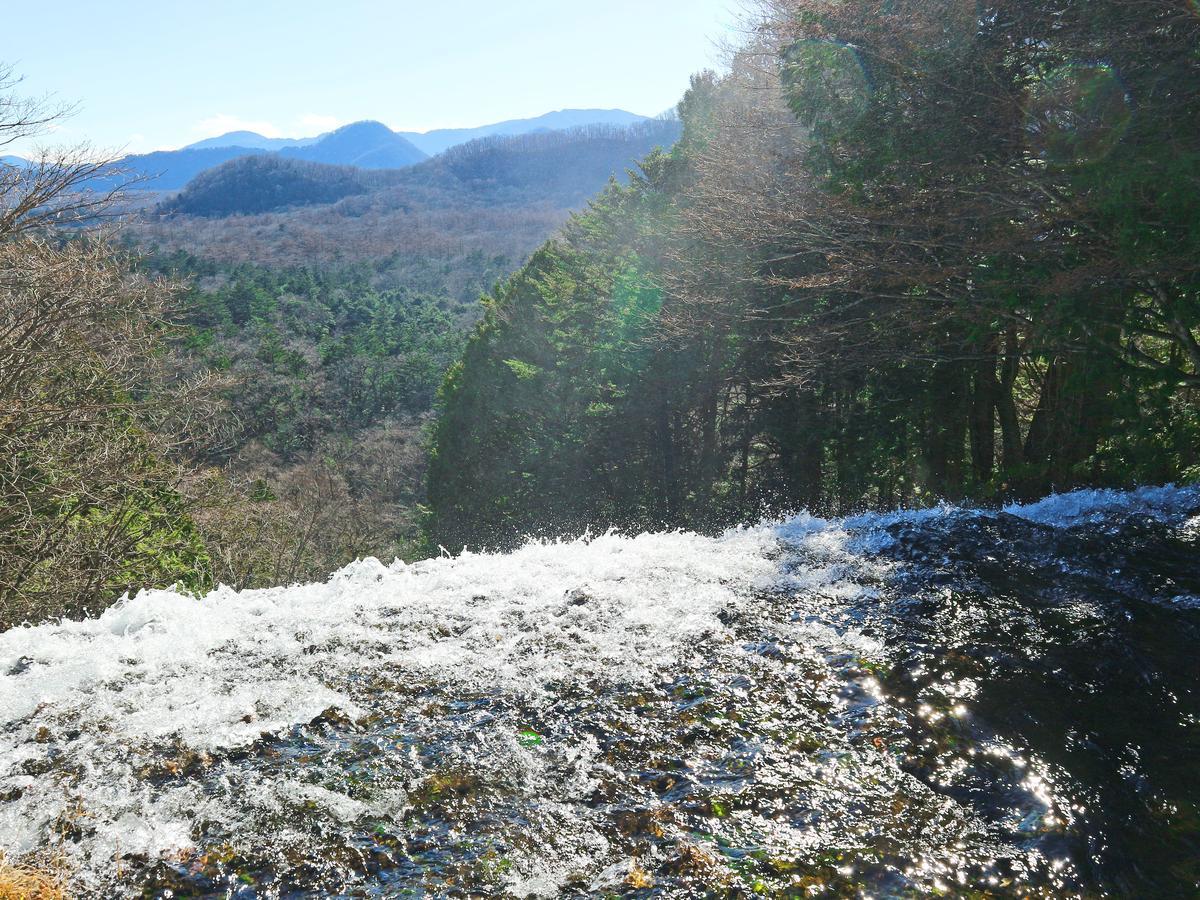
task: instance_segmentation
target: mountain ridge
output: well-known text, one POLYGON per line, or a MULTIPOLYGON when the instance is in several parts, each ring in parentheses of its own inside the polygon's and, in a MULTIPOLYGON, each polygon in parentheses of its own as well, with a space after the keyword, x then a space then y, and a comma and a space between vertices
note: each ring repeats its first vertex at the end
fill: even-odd
MULTIPOLYGON (((564 108, 533 117, 510 119, 484 125, 434 129, 425 132, 393 131, 430 156, 450 148, 479 138, 497 135, 515 135, 545 130, 560 130, 589 125, 632 125, 652 118, 617 108, 564 108)), ((311 146, 335 132, 327 132, 317 136, 297 138, 271 138, 246 129, 212 137, 184 146, 180 150, 188 150, 238 147, 275 151, 293 147, 311 146)))
POLYGON ((199 141, 180 148, 180 150, 191 150, 236 147, 274 151, 290 147, 308 146, 325 137, 328 132, 313 137, 301 138, 270 138, 250 130, 239 130, 199 141))
POLYGON ((400 191, 391 201, 400 206, 412 204, 434 207, 464 205, 548 202, 565 207, 575 207, 600 189, 609 177, 620 177, 656 146, 669 146, 680 136, 676 123, 649 120, 632 126, 594 126, 517 135, 498 135, 477 139, 406 167, 350 167, 322 163, 286 152, 253 155, 230 160, 195 177, 175 199, 165 202, 159 211, 210 218, 267 213, 288 208, 329 204, 356 195, 400 191))
POLYGON ((286 147, 277 152, 282 156, 317 163, 333 165, 348 165, 366 169, 399 169, 424 161, 429 156, 405 138, 378 121, 367 120, 343 126, 310 145, 286 147))
POLYGON ((93 179, 87 186, 97 189, 109 189, 121 184, 133 190, 178 191, 202 173, 236 159, 272 154, 277 154, 301 161, 373 169, 399 169, 423 161, 428 156, 403 138, 378 122, 362 122, 345 126, 308 145, 291 145, 275 151, 260 148, 230 146, 193 148, 128 156, 114 163, 105 174, 93 179))
POLYGON ((473 141, 496 137, 515 137, 597 126, 625 128, 656 120, 620 109, 565 109, 526 119, 515 119, 472 128, 435 130, 424 134, 397 132, 380 122, 371 119, 352 123, 316 138, 276 139, 246 131, 210 138, 179 150, 130 155, 116 162, 108 174, 93 180, 91 186, 105 190, 132 179, 131 189, 170 192, 181 190, 201 173, 239 158, 276 152, 286 158, 335 166, 351 166, 371 170, 403 169, 473 141), (236 139, 255 146, 225 145, 226 139, 236 139))
POLYGON ((618 109, 573 109, 569 108, 546 113, 536 117, 513 119, 481 126, 471 127, 438 129, 423 133, 399 132, 411 142, 433 157, 453 147, 478 139, 495 136, 513 136, 544 131, 558 131, 593 125, 605 125, 628 126, 647 121, 649 117, 618 109))

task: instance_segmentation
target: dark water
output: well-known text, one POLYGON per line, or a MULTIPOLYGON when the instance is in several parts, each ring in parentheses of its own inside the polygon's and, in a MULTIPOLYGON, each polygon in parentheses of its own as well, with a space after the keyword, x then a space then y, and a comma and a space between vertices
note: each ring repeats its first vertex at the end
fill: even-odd
POLYGON ((691 535, 616 537, 388 569, 366 563, 323 585, 239 597, 227 592, 190 607, 171 594, 142 597, 98 622, 0 637, 0 848, 65 855, 84 895, 161 897, 482 896, 1105 897, 1200 897, 1200 491, 1167 489, 1127 494, 1083 493, 1001 513, 949 509, 825 522, 805 517, 712 540, 691 535))
MULTIPOLYGON (((848 614, 886 641, 894 664, 885 688, 940 707, 950 702, 945 686, 976 682, 965 740, 907 766, 924 783, 937 785, 947 767, 962 765, 950 782, 937 788, 991 820, 1003 819, 1006 810, 1005 779, 969 752, 981 742, 999 737, 1026 757, 1039 759, 1051 775, 1053 804, 1065 827, 1032 840, 1041 852, 1071 861, 1060 886, 1086 893, 1130 897, 1195 897, 1200 895, 1200 545, 1198 532, 1134 514, 1058 530, 1002 515, 958 515, 917 528, 893 527, 896 542, 887 554, 902 566, 883 603, 857 606, 848 614)), ((913 743, 939 739, 917 724, 908 735, 913 743)))

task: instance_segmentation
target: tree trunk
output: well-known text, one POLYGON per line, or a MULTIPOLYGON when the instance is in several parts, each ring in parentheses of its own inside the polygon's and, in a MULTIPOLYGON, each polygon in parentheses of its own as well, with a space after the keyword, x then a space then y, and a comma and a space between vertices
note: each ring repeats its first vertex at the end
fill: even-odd
POLYGON ((1021 352, 1018 335, 1010 329, 1006 337, 1005 353, 1001 363, 1001 378, 996 399, 996 409, 1001 430, 1002 454, 1002 464, 1005 470, 1013 472, 1025 463, 1021 430, 1015 399, 1015 386, 1020 367, 1021 352))
POLYGON ((1075 468, 1094 453, 1113 415, 1112 405, 1109 399, 1115 373, 1101 361, 1077 355, 1056 357, 1050 363, 1026 443, 1025 452, 1028 461, 1040 464, 1044 474, 1038 489, 1068 489, 1076 483, 1075 468))
POLYGON ((662 481, 660 495, 660 507, 664 524, 673 524, 678 511, 675 500, 676 492, 677 464, 671 420, 671 412, 669 402, 664 399, 658 404, 657 417, 659 452, 661 465, 662 481))
POLYGON ((1025 459, 1032 463, 1048 464, 1054 454, 1055 443, 1062 429, 1063 409, 1063 386, 1065 381, 1067 364, 1061 357, 1054 357, 1049 364, 1041 388, 1038 405, 1031 422, 1024 449, 1025 459))
POLYGON ((993 338, 985 349, 983 357, 975 362, 972 404, 970 419, 970 439, 973 473, 977 483, 985 484, 991 480, 995 465, 995 429, 997 401, 1000 393, 1000 385, 996 376, 997 352, 996 342, 993 338))
POLYGON ((967 419, 965 399, 966 387, 964 373, 959 362, 943 361, 936 364, 931 378, 924 437, 923 460, 928 487, 941 497, 954 498, 961 496, 963 485, 963 459, 966 441, 967 419))

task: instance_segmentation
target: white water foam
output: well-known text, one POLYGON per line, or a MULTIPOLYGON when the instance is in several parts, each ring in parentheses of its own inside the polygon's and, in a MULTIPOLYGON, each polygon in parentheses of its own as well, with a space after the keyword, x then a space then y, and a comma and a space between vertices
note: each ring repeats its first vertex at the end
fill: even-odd
POLYGON ((1080 524, 1097 523, 1116 516, 1142 516, 1163 522, 1176 521, 1200 507, 1200 485, 1184 486, 1169 485, 1158 487, 1144 487, 1129 491, 1106 489, 1080 490, 1064 494, 1056 494, 1035 503, 1008 505, 1003 512, 1040 524, 1063 527, 1080 524))
MULTIPOLYGON (((386 567, 374 560, 356 563, 322 584, 239 593, 225 588, 199 600, 168 591, 149 591, 124 600, 94 620, 12 629, 0 637, 0 793, 19 792, 19 799, 0 804, 0 848, 16 855, 47 844, 58 821, 77 807, 96 835, 81 847, 67 845, 79 870, 105 872, 117 853, 137 853, 154 858, 190 848, 190 823, 207 803, 189 784, 151 792, 137 777, 138 766, 162 748, 182 747, 201 754, 228 751, 310 721, 332 707, 353 719, 364 712, 351 696, 354 677, 391 668, 408 678, 520 696, 535 704, 549 682, 649 682, 690 663, 697 639, 722 629, 719 612, 775 582, 779 573, 769 554, 776 541, 769 527, 760 527, 713 539, 682 533, 625 538, 611 534, 586 541, 533 544, 510 555, 473 555, 386 567), (33 765, 49 743, 72 761, 70 777, 43 777, 33 765)), ((267 810, 287 799, 307 800, 353 817, 350 798, 296 797, 297 785, 267 785, 256 804, 267 810)))
MULTIPOLYGON (((356 680, 386 670, 398 679, 515 696, 536 707, 551 684, 655 684, 679 670, 703 668, 714 641, 731 640, 721 613, 755 604, 772 588, 834 605, 868 596, 896 564, 871 557, 893 539, 884 529, 964 511, 945 507, 827 521, 806 515, 710 538, 681 533, 533 544, 508 555, 469 554, 410 565, 360 561, 320 584, 239 593, 223 588, 200 600, 169 591, 146 591, 89 620, 14 629, 0 635, 0 797, 0 849, 14 855, 57 844, 67 854, 84 887, 111 884, 121 855, 163 859, 192 851, 197 820, 225 820, 251 832, 271 817, 311 808, 341 823, 399 814, 409 801, 401 788, 381 793, 368 802, 291 775, 253 784, 230 777, 220 797, 187 778, 151 789, 141 774, 147 762, 168 753, 227 754, 336 710, 353 720, 367 712, 355 691, 356 680), (84 840, 58 841, 64 819, 86 823, 84 840), (47 747, 66 765, 46 775, 47 747)), ((476 746, 475 752, 526 770, 518 781, 548 790, 540 829, 565 833, 555 854, 624 872, 627 863, 604 858, 606 841, 568 806, 589 792, 595 746, 580 743, 566 769, 552 772, 509 737, 476 746)), ((1122 514, 1185 518, 1200 507, 1200 489, 1168 487, 1129 492, 1081 491, 1004 511, 1056 528, 1122 514)), ((850 629, 795 617, 779 633, 821 651, 873 658, 882 647, 850 629)), ((561 886, 565 868, 530 856, 510 879, 514 894, 547 894, 561 886)), ((273 836, 281 846, 304 835, 286 827, 273 836)))

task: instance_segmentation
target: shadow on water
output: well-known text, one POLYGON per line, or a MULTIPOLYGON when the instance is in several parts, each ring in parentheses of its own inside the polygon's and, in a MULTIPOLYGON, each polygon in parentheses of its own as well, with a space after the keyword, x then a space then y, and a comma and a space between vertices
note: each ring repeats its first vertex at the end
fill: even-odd
POLYGON ((1065 824, 1060 834, 1039 839, 1043 849, 1069 858, 1076 889, 1128 897, 1195 897, 1200 890, 1200 614, 1200 528, 1136 515, 1057 528, 1006 515, 958 513, 914 526, 898 524, 887 529, 894 540, 883 555, 899 564, 885 602, 856 608, 858 619, 882 635, 894 660, 886 689, 941 710, 961 704, 972 724, 967 756, 950 784, 936 785, 937 774, 949 766, 944 758, 933 767, 911 766, 915 775, 994 821, 1006 815, 1005 797, 992 774, 975 763, 977 746, 989 740, 1002 739, 1015 755, 1040 760, 1051 774, 1054 808, 1065 824))
POLYGON ((1079 496, 999 513, 944 509, 829 522, 805 517, 709 539, 693 535, 615 536, 407 567, 360 563, 325 584, 193 601, 162 593, 136 598, 98 620, 0 635, 0 850, 52 850, 75 870, 84 897, 870 897, 1194 897, 1200 894, 1200 490, 1079 496))

